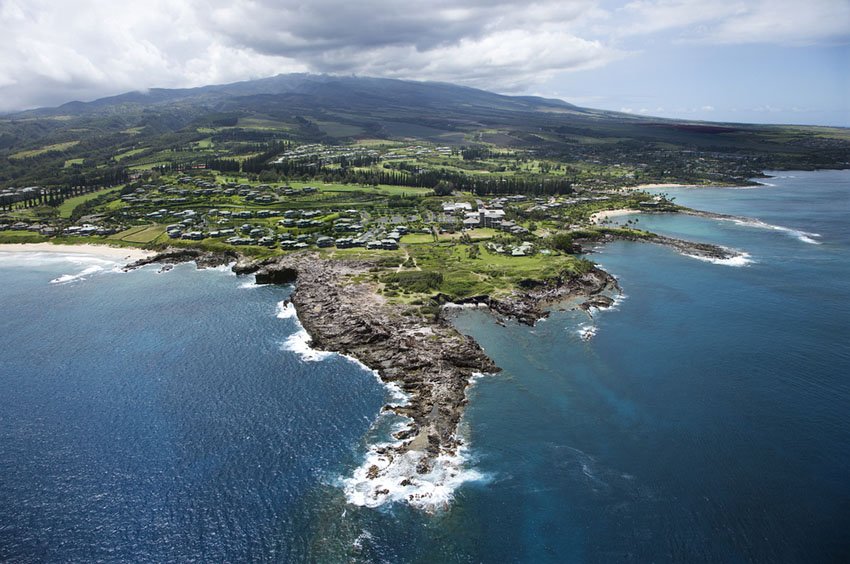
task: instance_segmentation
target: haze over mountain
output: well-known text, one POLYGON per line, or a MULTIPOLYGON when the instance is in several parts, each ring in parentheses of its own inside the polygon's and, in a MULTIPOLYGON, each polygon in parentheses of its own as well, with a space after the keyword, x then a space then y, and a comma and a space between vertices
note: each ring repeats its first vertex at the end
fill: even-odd
POLYGON ((709 0, 520 0, 435 0, 418 10, 391 0, 365 0, 356 3, 322 0, 306 3, 289 0, 150 0, 144 3, 116 3, 99 0, 5 0, 0 7, 0 112, 56 105, 74 99, 89 101, 124 92, 157 86, 176 88, 221 84, 282 73, 305 72, 451 82, 507 94, 536 94, 568 100, 579 105, 646 115, 720 121, 850 125, 846 62, 850 56, 850 5, 844 0, 738 0, 732 3, 709 0))
POLYGON ((699 150, 711 158, 733 159, 732 165, 716 165, 727 172, 737 170, 743 156, 751 160, 742 174, 773 167, 843 166, 848 160, 848 131, 836 129, 710 123, 666 119, 584 108, 559 100, 525 96, 508 96, 454 84, 365 77, 291 74, 250 81, 185 89, 156 89, 17 113, 0 118, 0 158, 7 157, 1 181, 63 183, 66 176, 85 170, 169 163, 173 166, 251 152, 245 144, 256 143, 255 153, 267 151, 276 140, 333 144, 367 141, 429 142, 441 145, 479 145, 532 151, 563 160, 631 164, 668 161, 671 149, 680 155, 699 150), (138 161, 120 156, 126 153, 150 158, 138 161), (206 147, 200 154, 199 142, 206 147))

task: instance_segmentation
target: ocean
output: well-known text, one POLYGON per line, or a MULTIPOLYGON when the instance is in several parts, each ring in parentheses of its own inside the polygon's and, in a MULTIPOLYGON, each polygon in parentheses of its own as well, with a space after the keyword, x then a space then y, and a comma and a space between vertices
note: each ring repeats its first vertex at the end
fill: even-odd
POLYGON ((710 263, 647 244, 619 242, 595 249, 589 256, 618 278, 624 292, 613 309, 592 312, 558 311, 532 329, 510 322, 503 327, 484 311, 466 310, 454 319, 458 329, 476 338, 504 372, 475 379, 461 432, 468 445, 456 476, 435 477, 442 504, 425 508, 399 500, 370 508, 357 493, 358 475, 374 445, 387 440, 396 420, 380 411, 384 403, 404 400, 354 360, 310 349, 291 309, 283 306, 291 288, 258 286, 223 269, 200 271, 186 264, 160 274, 157 265, 123 274, 112 261, 77 255, 0 253, 0 562, 170 561, 391 562, 842 562, 850 556, 850 171, 772 172, 766 186, 738 189, 665 189, 679 204, 753 219, 747 222, 650 213, 617 218, 660 233, 724 245, 747 254, 735 265, 710 263))

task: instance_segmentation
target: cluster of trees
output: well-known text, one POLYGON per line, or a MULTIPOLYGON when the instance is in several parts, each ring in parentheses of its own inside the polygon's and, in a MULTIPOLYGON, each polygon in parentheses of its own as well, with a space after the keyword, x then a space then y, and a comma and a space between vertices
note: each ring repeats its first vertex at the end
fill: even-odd
POLYGON ((493 156, 493 152, 489 149, 485 147, 462 147, 460 153, 464 160, 480 160, 489 158, 493 156))
POLYGON ((206 168, 220 171, 221 172, 241 172, 241 164, 237 159, 216 158, 214 159, 210 159, 205 162, 206 168))
POLYGON ((289 142, 285 141, 272 142, 265 151, 253 157, 246 159, 242 162, 242 171, 249 173, 260 173, 272 167, 266 163, 273 157, 286 150, 289 146, 289 142))

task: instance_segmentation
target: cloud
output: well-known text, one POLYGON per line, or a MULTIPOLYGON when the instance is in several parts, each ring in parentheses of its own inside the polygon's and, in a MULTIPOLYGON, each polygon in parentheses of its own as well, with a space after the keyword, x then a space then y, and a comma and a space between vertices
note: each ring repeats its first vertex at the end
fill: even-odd
POLYGON ((292 57, 304 62, 314 71, 334 73, 347 72, 401 78, 444 80, 505 90, 523 89, 543 81, 556 72, 587 69, 603 65, 625 54, 599 40, 581 38, 575 30, 584 20, 605 17, 592 1, 563 2, 553 1, 526 3, 513 1, 491 2, 471 0, 432 0, 426 9, 412 9, 409 4, 388 0, 342 4, 325 0, 309 3, 263 0, 236 0, 208 14, 211 26, 231 43, 266 55, 292 57), (258 21, 267 22, 262 27, 254 24, 258 21))
POLYGON ((635 56, 652 42, 687 41, 726 43, 765 42, 803 44, 828 41, 850 41, 850 2, 843 0, 730 0, 636 0, 612 8, 607 0, 432 0, 425 6, 391 0, 313 0, 146 0, 142 3, 117 0, 0 0, 0 111, 86 99, 151 87, 184 87, 235 81, 290 72, 309 72, 365 75, 454 82, 505 92, 527 92, 543 88, 551 78, 561 73, 598 68, 625 57, 635 56))
POLYGON ((598 38, 584 38, 579 31, 587 22, 607 17, 594 0, 524 2, 516 0, 434 0, 425 8, 391 0, 365 0, 360 2, 269 0, 147 0, 143 3, 88 0, 57 2, 50 0, 0 0, 0 31, 5 39, 0 45, 0 110, 46 105, 151 87, 197 86, 289 72, 347 73, 428 80, 443 80, 502 90, 523 90, 559 72, 598 67, 625 55, 598 38))
POLYGON ((611 33, 622 36, 648 35, 670 30, 681 40, 705 43, 729 44, 767 43, 772 44, 803 45, 825 42, 845 43, 850 41, 850 2, 845 0, 742 0, 723 2, 713 0, 636 0, 615 11, 617 29, 611 28, 611 33))

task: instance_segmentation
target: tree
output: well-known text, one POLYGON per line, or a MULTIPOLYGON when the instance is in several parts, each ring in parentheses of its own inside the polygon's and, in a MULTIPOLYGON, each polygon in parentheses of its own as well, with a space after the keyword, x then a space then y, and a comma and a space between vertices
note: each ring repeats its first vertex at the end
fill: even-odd
POLYGON ((555 250, 566 253, 570 253, 574 252, 574 245, 572 235, 567 233, 558 233, 549 238, 549 245, 555 250))
POLYGON ((447 196, 452 194, 455 188, 454 184, 452 182, 445 180, 441 180, 435 185, 434 190, 435 195, 440 196, 447 196))

